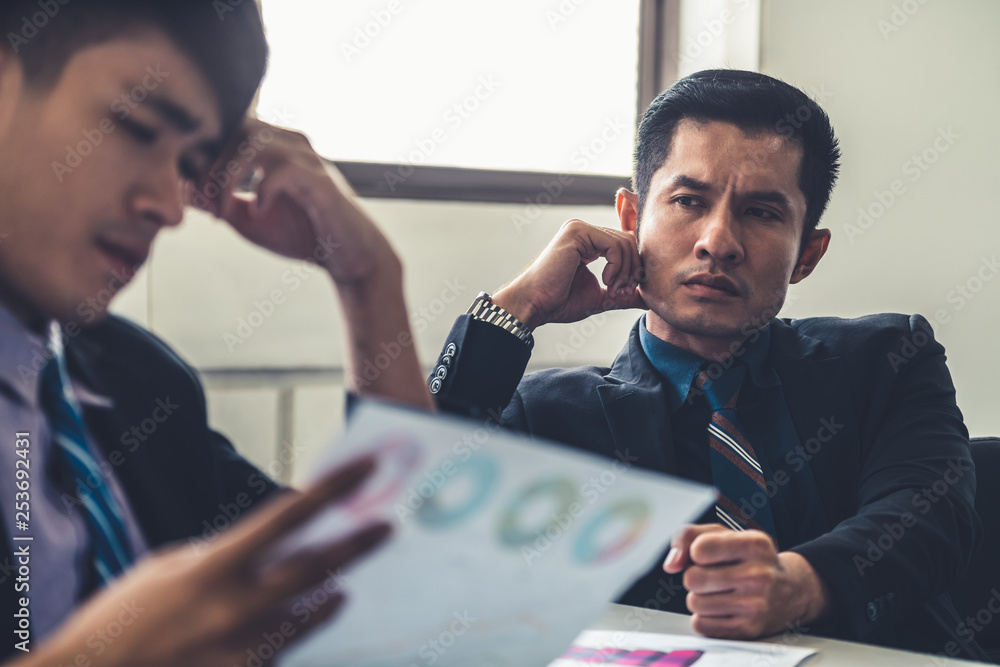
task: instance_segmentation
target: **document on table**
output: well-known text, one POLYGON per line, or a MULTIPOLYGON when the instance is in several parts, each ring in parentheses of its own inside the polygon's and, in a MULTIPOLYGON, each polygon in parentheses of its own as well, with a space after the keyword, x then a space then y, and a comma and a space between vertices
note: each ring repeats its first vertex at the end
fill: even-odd
POLYGON ((330 510, 282 546, 285 551, 332 540, 378 516, 392 522, 395 533, 387 545, 346 573, 332 573, 325 585, 297 603, 296 615, 320 606, 342 583, 349 601, 339 616, 288 651, 280 664, 286 667, 341 665, 520 667, 549 664, 621 593, 659 561, 674 531, 696 518, 715 500, 712 488, 638 469, 626 444, 611 460, 503 431, 493 422, 462 420, 369 403, 359 406, 346 432, 318 472, 365 452, 378 453, 378 468, 369 483, 345 505, 330 510))
POLYGON ((812 649, 760 642, 748 642, 717 640, 694 636, 614 631, 585 631, 573 641, 573 645, 562 653, 560 658, 550 663, 549 667, 590 667, 595 664, 610 665, 639 665, 651 667, 796 667, 818 652, 812 649))

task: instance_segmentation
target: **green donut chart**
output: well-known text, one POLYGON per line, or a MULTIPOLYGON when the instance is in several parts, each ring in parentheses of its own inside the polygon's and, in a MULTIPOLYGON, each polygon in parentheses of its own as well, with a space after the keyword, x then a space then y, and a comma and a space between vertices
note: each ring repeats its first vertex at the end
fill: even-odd
MULTIPOLYGON (((601 565, 622 557, 645 532, 651 517, 651 507, 645 499, 638 497, 617 500, 591 511, 592 516, 580 516, 587 510, 580 502, 579 484, 567 475, 556 475, 535 480, 522 486, 504 506, 496 520, 495 535, 502 545, 514 551, 533 544, 538 540, 554 541, 566 533, 574 531, 578 521, 583 521, 569 547, 569 556, 575 563, 583 565, 601 565)), ((427 498, 416 514, 417 521, 427 529, 444 530, 455 527, 471 519, 485 508, 499 483, 501 475, 499 464, 489 456, 478 454, 456 465, 455 472, 427 498)), ((398 453, 408 454, 404 469, 413 463, 412 453, 398 441, 389 446, 398 453)))
POLYGON ((501 543, 512 548, 518 548, 535 540, 539 532, 544 533, 553 526, 562 531, 558 524, 558 516, 569 514, 572 505, 578 497, 576 487, 571 480, 565 477, 556 477, 536 482, 525 489, 509 503, 499 519, 498 534, 501 543), (558 506, 542 526, 522 527, 521 517, 532 505, 549 497, 557 502, 558 506))

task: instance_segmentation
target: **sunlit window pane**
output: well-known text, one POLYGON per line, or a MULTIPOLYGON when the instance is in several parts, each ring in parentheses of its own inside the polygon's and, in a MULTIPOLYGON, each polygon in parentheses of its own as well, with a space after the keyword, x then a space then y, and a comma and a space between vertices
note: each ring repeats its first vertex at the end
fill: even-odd
POLYGON ((635 122, 638 40, 638 0, 507 0, 490 4, 463 0, 263 0, 263 12, 272 52, 270 68, 262 90, 258 112, 264 119, 305 131, 320 154, 338 160, 412 163, 499 169, 628 174, 635 122))

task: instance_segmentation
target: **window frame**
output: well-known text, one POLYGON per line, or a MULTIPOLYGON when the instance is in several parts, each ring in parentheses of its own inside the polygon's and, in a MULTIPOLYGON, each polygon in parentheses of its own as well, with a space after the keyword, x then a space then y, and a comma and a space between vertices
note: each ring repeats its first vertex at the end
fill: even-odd
MULTIPOLYGON (((544 193, 550 193, 553 179, 562 186, 558 196, 558 205, 613 205, 613 194, 621 187, 631 187, 630 175, 605 175, 574 172, 550 172, 415 165, 394 163, 326 160, 341 172, 358 195, 363 198, 504 203, 530 203, 544 193), (402 173, 407 174, 405 178, 391 178, 402 173)), ((639 14, 638 91, 635 124, 654 97, 677 79, 679 46, 680 0, 640 0, 639 14)))

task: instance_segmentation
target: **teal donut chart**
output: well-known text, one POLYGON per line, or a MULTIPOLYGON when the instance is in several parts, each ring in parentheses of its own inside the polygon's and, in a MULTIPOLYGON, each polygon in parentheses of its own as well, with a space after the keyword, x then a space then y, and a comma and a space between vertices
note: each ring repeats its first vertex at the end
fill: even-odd
POLYGON ((543 533, 553 526, 559 527, 557 521, 558 516, 568 514, 572 505, 577 498, 577 490, 573 482, 565 477, 554 477, 536 482, 526 488, 511 501, 499 519, 498 531, 500 542, 509 547, 519 547, 535 540, 539 532, 543 533), (555 500, 558 506, 543 525, 526 528, 521 527, 521 514, 534 502, 548 497, 555 500))
POLYGON ((621 556, 644 533, 649 521, 650 507, 644 499, 636 498, 618 501, 609 507, 604 508, 583 527, 574 543, 572 556, 575 561, 582 564, 603 564, 621 556), (599 533, 607 527, 608 522, 626 522, 627 530, 614 542, 609 544, 604 540, 599 540, 599 533))
POLYGON ((444 529, 461 522, 476 513, 486 502, 499 478, 499 471, 496 463, 486 456, 476 455, 457 465, 455 473, 426 500, 416 514, 420 523, 429 528, 444 529), (465 477, 471 477, 470 491, 467 497, 448 506, 444 506, 439 499, 440 494, 457 480, 465 477))

